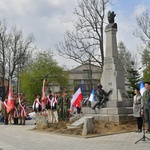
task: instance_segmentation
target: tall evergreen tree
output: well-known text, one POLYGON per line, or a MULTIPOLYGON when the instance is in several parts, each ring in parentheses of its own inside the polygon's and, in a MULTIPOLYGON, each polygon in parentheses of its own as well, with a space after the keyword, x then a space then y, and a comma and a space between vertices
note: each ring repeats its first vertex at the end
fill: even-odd
POLYGON ((127 76, 128 84, 128 88, 127 92, 128 92, 130 98, 133 98, 134 94, 134 89, 137 87, 139 87, 140 75, 137 69, 136 68, 134 61, 132 62, 131 63, 131 68, 127 69, 127 76))
POLYGON ((131 97, 132 98, 134 94, 134 88, 138 86, 140 79, 140 74, 138 72, 137 66, 135 62, 135 59, 130 51, 126 48, 125 44, 121 41, 120 43, 119 41, 118 48, 118 53, 121 64, 123 69, 125 80, 126 88, 129 95, 129 97, 131 97))

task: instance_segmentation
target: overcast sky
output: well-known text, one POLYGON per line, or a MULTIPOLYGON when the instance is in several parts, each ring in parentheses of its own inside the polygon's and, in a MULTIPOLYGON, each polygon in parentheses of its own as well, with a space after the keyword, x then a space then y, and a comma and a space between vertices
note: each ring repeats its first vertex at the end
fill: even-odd
MULTIPOLYGON (((67 59, 62 58, 57 56, 55 48, 55 44, 62 41, 64 33, 68 29, 73 29, 73 23, 75 19, 73 12, 75 7, 77 7, 77 0, 0 0, 0 20, 5 19, 7 22, 9 27, 16 25, 23 30, 24 35, 28 34, 33 33, 36 39, 35 43, 39 49, 52 49, 57 60, 61 65, 65 65, 69 68, 75 67, 77 64, 67 59)), ((116 15, 116 21, 118 25, 117 40, 124 42, 128 49, 137 54, 137 46, 141 43, 137 38, 133 36, 133 32, 136 27, 136 21, 135 17, 143 12, 146 8, 150 11, 150 0, 111 0, 113 4, 107 8, 115 11, 116 15)))

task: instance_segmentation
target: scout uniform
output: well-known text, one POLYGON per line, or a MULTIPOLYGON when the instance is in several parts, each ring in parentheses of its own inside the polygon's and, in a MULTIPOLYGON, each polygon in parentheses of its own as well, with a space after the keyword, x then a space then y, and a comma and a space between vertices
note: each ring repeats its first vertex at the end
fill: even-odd
POLYGON ((23 98, 21 94, 19 94, 18 99, 19 103, 18 107, 19 115, 20 122, 19 125, 25 125, 26 115, 26 104, 29 102, 24 98, 23 98))
POLYGON ((63 119, 65 120, 69 120, 69 112, 70 106, 71 96, 67 93, 69 92, 64 92, 63 97, 63 119))
POLYGON ((62 110, 63 98, 61 94, 61 92, 58 92, 56 99, 57 99, 57 103, 56 107, 58 115, 58 118, 61 119, 63 118, 62 114, 63 114, 62 110))

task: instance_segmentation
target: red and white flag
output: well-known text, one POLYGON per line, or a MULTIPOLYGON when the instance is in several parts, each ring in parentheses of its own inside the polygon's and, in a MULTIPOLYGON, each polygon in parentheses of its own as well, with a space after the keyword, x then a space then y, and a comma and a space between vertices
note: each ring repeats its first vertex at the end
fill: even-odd
POLYGON ((11 83, 9 89, 8 97, 7 106, 9 106, 5 108, 7 108, 7 113, 9 113, 13 108, 14 110, 14 104, 13 93, 11 83))
POLYGON ((46 90, 45 83, 45 79, 43 80, 42 93, 42 102, 45 106, 46 104, 46 90))
POLYGON ((79 88, 73 96, 71 102, 70 110, 71 109, 73 108, 71 107, 77 107, 81 108, 82 95, 81 88, 79 88))
POLYGON ((42 99, 45 99, 46 95, 45 97, 46 93, 45 82, 45 78, 43 81, 42 92, 42 99))
POLYGON ((42 102, 42 110, 44 110, 46 105, 46 89, 45 82, 46 82, 44 78, 43 82, 42 91, 42 100, 41 98, 42 102))

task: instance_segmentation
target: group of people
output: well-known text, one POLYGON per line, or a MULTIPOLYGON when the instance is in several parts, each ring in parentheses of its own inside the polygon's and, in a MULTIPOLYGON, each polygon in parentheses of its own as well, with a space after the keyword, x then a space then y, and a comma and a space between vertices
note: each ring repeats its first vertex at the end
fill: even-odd
POLYGON ((135 131, 139 133, 142 132, 143 122, 143 118, 144 120, 147 124, 147 129, 146 133, 150 133, 150 82, 145 82, 145 89, 146 89, 143 94, 143 97, 140 93, 140 89, 139 88, 135 88, 134 93, 135 91, 135 95, 133 99, 133 114, 135 118, 136 116, 137 121, 137 125, 138 129, 139 130, 135 131))
POLYGON ((35 112, 36 116, 41 115, 41 114, 46 112, 48 116, 48 123, 56 123, 60 120, 69 120, 70 110, 71 96, 68 92, 68 91, 61 92, 57 92, 53 94, 52 93, 51 91, 48 91, 48 93, 46 97, 44 98, 42 98, 40 94, 37 94, 36 99, 34 101, 33 105, 33 109, 35 112))
POLYGON ((2 102, 2 112, 4 120, 5 125, 8 125, 8 123, 16 125, 25 125, 26 117, 26 105, 28 102, 23 96, 20 92, 19 94, 13 94, 13 97, 12 98, 14 103, 14 107, 8 112, 7 108, 11 106, 8 106, 7 104, 8 100, 7 96, 4 102, 2 102))

